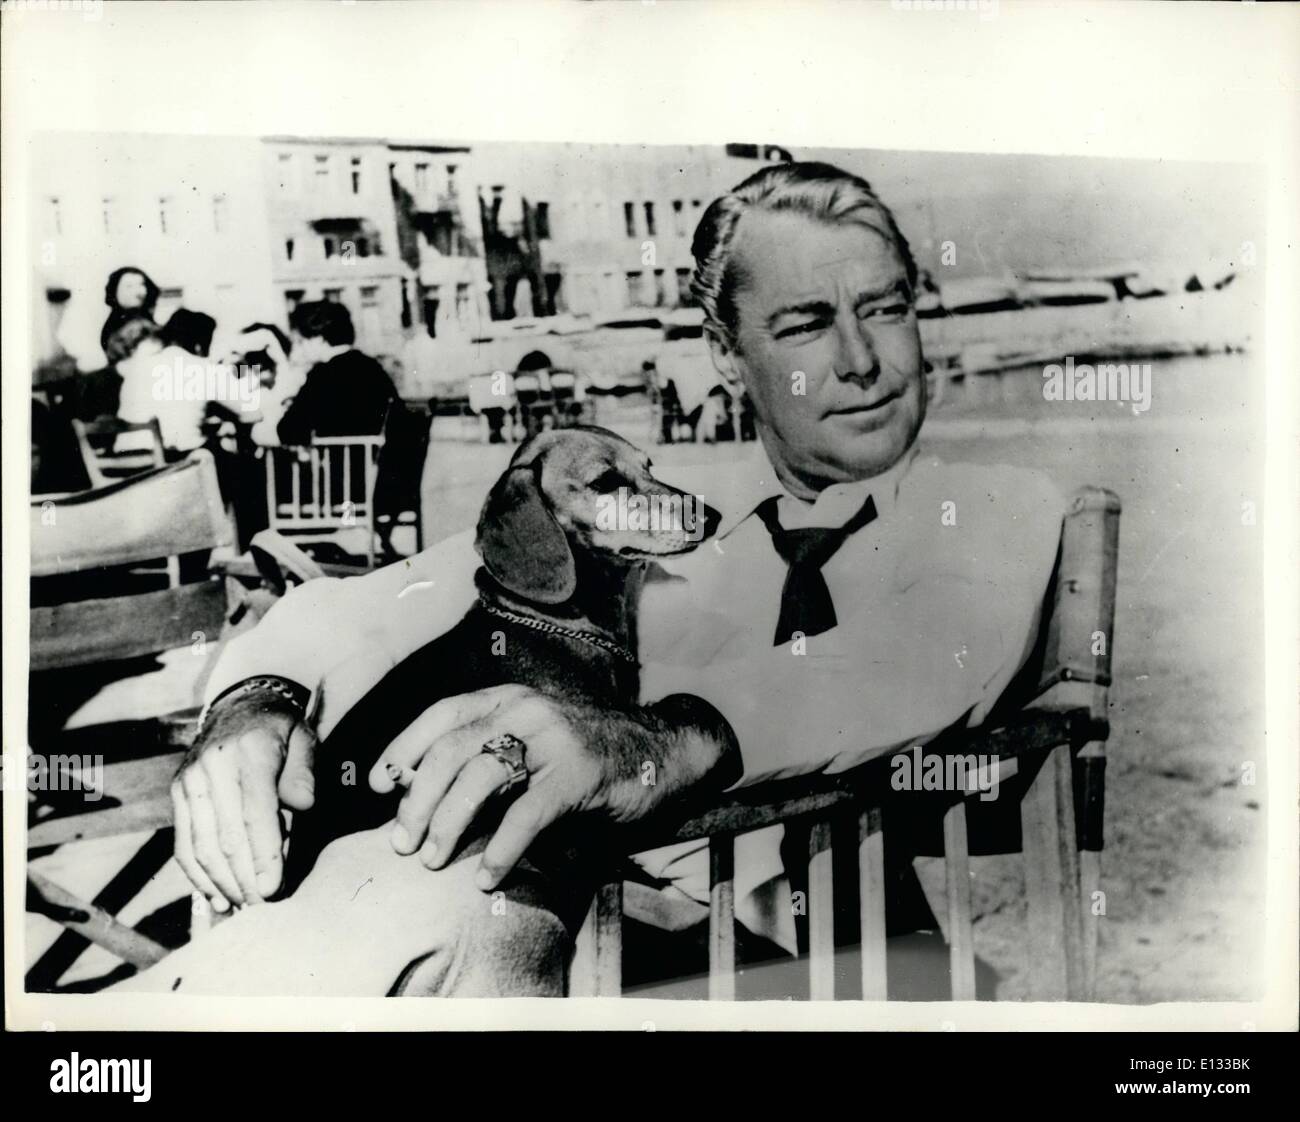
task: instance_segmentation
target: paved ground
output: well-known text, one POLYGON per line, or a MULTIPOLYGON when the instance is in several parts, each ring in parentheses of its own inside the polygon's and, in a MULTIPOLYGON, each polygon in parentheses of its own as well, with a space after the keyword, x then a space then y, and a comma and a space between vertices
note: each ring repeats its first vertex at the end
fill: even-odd
MULTIPOLYGON (((1153 408, 1139 417, 1114 404, 1045 403, 1036 373, 984 377, 948 397, 927 423, 925 442, 936 454, 955 461, 1012 462, 1040 467, 1066 489, 1088 482, 1114 488, 1124 500, 1115 649, 1115 674, 1103 881, 1107 896, 1099 959, 1099 999, 1122 1002, 1250 998, 1258 993, 1263 909, 1265 772, 1262 725, 1262 556, 1258 526, 1243 520, 1244 503, 1260 504, 1262 488, 1262 373, 1255 362, 1241 355, 1156 363, 1153 408), (1242 785, 1243 766, 1255 765, 1257 785, 1242 785)), ((423 487, 430 541, 474 524, 483 496, 512 450, 469 442, 454 423, 438 424, 423 487)), ((992 995, 1023 998, 1021 967, 1026 951, 1018 859, 976 859, 976 945, 992 995)), ((92 892, 140 839, 122 839, 114 846, 68 846, 47 860, 49 873, 92 892)), ((168 670, 112 702, 115 710, 185 692, 184 673, 168 670)), ((738 454, 735 445, 655 448, 656 463, 719 461, 738 454)), ((134 919, 179 894, 182 884, 172 869, 126 915, 134 919)), ((600 421, 644 442, 651 429, 645 409, 603 414, 600 421)), ((86 954, 76 973, 90 977, 107 968, 108 958, 86 954)), ((928 886, 942 891, 942 867, 933 861, 920 870, 928 886)), ((28 929, 37 945, 52 937, 47 921, 31 918, 28 929)))

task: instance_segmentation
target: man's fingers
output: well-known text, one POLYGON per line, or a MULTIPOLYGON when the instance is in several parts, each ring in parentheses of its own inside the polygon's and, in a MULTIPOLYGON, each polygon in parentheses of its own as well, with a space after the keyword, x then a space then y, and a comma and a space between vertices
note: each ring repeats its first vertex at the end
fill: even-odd
POLYGON ((460 771, 480 750, 484 736, 481 726, 470 725, 441 737, 438 742, 422 759, 409 789, 399 804, 393 836, 394 847, 400 854, 414 853, 425 837, 431 819, 460 771))
POLYGON ((315 734, 304 722, 297 722, 289 737, 286 756, 279 780, 278 787, 279 798, 287 806, 295 810, 308 810, 314 803, 314 758, 317 741, 315 734))
POLYGON ((282 871, 282 839, 277 791, 269 776, 245 770, 240 777, 243 819, 253 865, 256 892, 263 898, 269 897, 280 886, 282 871))
POLYGON ((491 891, 508 875, 538 835, 561 815, 562 802, 552 797, 544 784, 523 793, 507 810, 482 856, 475 884, 483 891, 491 891))
POLYGON ((214 909, 219 912, 229 911, 229 901, 225 898, 199 864, 194 853, 191 818, 181 783, 178 778, 171 786, 171 794, 174 818, 174 851, 177 862, 196 889, 209 899, 214 909))
POLYGON ((430 868, 436 869, 445 865, 465 830, 477 815, 486 801, 501 788, 509 776, 501 761, 481 753, 472 758, 464 765, 434 812, 429 827, 429 835, 420 852, 420 861, 430 868))
POLYGON ((199 865, 230 903, 243 903, 243 894, 221 846, 217 816, 205 771, 201 767, 192 766, 182 775, 182 784, 190 814, 194 856, 199 865))
POLYGON ((417 768, 424 755, 435 742, 458 728, 484 720, 503 703, 522 694, 525 688, 515 685, 503 685, 440 700, 430 707, 390 743, 380 756, 371 771, 369 779, 372 789, 380 793, 391 792, 396 784, 390 766, 399 774, 404 770, 417 768))
MULTIPOLYGON (((261 896, 256 884, 256 871, 245 817, 243 779, 241 772, 209 755, 205 761, 210 793, 216 814, 219 844, 235 877, 245 903, 260 902, 261 896)), ((250 783, 254 780, 250 773, 250 783)))

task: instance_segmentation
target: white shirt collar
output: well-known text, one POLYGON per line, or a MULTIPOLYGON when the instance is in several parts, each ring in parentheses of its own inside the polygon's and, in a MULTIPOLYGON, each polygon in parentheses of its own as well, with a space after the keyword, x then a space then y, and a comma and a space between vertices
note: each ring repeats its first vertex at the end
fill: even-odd
POLYGON ((813 526, 837 527, 845 524, 860 508, 869 494, 874 498, 878 519, 886 519, 893 514, 901 481, 917 457, 918 449, 915 443, 893 467, 870 478, 834 484, 826 488, 811 503, 795 498, 783 487, 761 444, 757 442, 736 473, 734 486, 719 507, 724 514, 716 537, 724 538, 746 520, 764 500, 773 495, 779 496, 778 518, 786 529, 813 526))

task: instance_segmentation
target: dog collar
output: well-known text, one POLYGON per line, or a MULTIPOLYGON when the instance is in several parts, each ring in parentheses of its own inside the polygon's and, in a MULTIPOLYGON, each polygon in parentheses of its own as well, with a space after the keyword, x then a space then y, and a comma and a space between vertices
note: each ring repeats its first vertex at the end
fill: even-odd
POLYGON ((529 628, 548 634, 555 634, 595 646, 631 663, 635 664, 639 661, 636 655, 624 645, 591 632, 563 626, 504 609, 492 603, 481 594, 478 599, 482 607, 491 614, 529 628))

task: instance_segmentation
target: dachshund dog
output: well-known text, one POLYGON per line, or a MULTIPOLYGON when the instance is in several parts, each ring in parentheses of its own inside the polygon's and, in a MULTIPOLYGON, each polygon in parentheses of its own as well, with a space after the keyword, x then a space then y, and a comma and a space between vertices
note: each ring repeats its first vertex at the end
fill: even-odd
MULTIPOLYGON (((321 849, 336 837, 381 825, 393 817, 402 790, 379 796, 362 783, 340 782, 341 762, 352 762, 354 776, 365 776, 388 744, 437 700, 501 684, 522 684, 598 711, 636 707, 639 691, 635 610, 647 569, 654 559, 688 552, 716 529, 721 516, 692 497, 655 479, 647 455, 617 435, 597 427, 578 426, 539 433, 521 445, 488 495, 479 519, 476 544, 484 562, 475 575, 480 599, 452 629, 407 657, 346 713, 318 749, 316 805, 295 819, 285 870, 286 886, 291 889, 307 874, 321 849)), ((486 810, 461 844, 487 837, 503 806, 486 810)))

